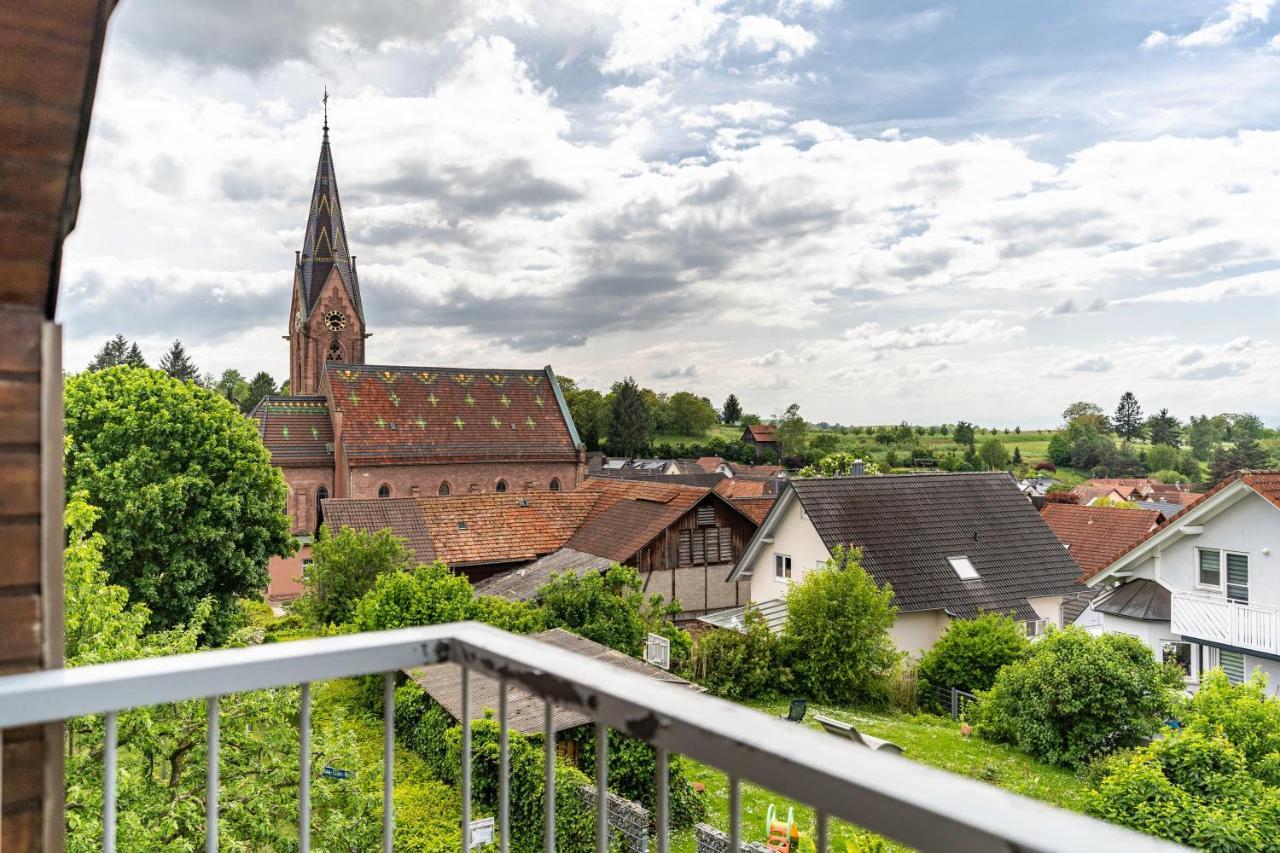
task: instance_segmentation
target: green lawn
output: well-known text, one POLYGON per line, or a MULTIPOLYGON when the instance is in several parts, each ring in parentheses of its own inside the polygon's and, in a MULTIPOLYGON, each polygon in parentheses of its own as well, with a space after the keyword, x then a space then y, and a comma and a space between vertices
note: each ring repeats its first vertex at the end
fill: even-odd
POLYGON ((701 435, 657 434, 653 436, 652 441, 653 445, 666 444, 677 446, 703 446, 717 438, 726 442, 733 442, 739 440, 743 432, 744 427, 736 425, 716 424, 706 433, 701 435))
MULTIPOLYGON (((907 758, 998 785, 1004 789, 1071 809, 1080 811, 1087 783, 1070 771, 1045 765, 1010 747, 960 735, 959 724, 945 718, 922 715, 908 715, 888 710, 839 707, 810 704, 804 724, 822 730, 812 715, 819 714, 854 723, 862 732, 893 741, 903 747, 907 758)), ((810 836, 814 827, 812 810, 800 803, 788 800, 756 785, 744 784, 742 790, 743 840, 763 841, 767 809, 772 803, 783 816, 793 806, 802 836, 810 836)), ((727 827, 727 782, 721 771, 693 762, 692 779, 706 786, 710 823, 723 830, 727 827)), ((867 849, 867 835, 838 822, 831 826, 832 849, 844 850, 846 842, 862 842, 851 850, 867 849)), ((694 834, 687 830, 673 839, 672 850, 682 853, 694 853, 694 834)), ((777 716, 786 714, 787 702, 783 700, 750 703, 761 711, 777 716)), ((907 849, 891 842, 885 849, 900 850, 907 849)))

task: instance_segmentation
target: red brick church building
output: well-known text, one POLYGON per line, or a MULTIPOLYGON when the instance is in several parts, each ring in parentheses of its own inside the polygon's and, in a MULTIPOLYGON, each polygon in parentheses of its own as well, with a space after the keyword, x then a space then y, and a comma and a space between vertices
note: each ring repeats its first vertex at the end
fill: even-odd
POLYGON ((293 594, 312 537, 322 520, 321 502, 328 498, 408 497, 482 492, 572 490, 585 478, 585 452, 552 369, 508 369, 366 365, 367 331, 355 259, 349 252, 326 122, 302 250, 296 254, 289 324, 290 395, 265 397, 252 413, 274 464, 282 470, 289 490, 287 510, 303 548, 293 561, 273 561, 270 594, 278 598, 293 594))

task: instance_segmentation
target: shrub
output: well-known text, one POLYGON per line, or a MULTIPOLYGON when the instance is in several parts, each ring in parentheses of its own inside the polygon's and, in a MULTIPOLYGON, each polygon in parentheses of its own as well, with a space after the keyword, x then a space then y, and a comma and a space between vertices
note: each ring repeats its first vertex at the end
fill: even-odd
MULTIPOLYGON (((1179 462, 1180 454, 1176 448, 1167 444, 1155 444, 1146 452, 1146 466, 1148 471, 1155 472, 1161 472, 1176 468, 1179 462)), ((1163 482, 1174 482, 1174 480, 1163 480, 1163 482)))
POLYGON ((469 618, 513 633, 524 634, 534 633, 543 629, 545 621, 541 610, 535 605, 529 602, 508 600, 499 596, 482 595, 476 597, 472 604, 469 618))
POLYGON ((1029 655, 1000 669, 991 690, 983 695, 977 710, 977 732, 987 739, 1013 743, 1026 752, 1049 763, 1077 768, 1099 755, 1133 745, 1156 731, 1170 707, 1174 689, 1181 685, 1181 673, 1172 665, 1157 664, 1149 648, 1136 638, 1119 634, 1106 634, 1096 637, 1075 626, 1060 631, 1054 630, 1032 645, 1029 655))
POLYGON ((860 551, 838 547, 824 568, 808 572, 788 593, 788 614, 782 643, 785 660, 789 661, 798 683, 815 699, 834 702, 882 701, 886 696, 887 678, 899 656, 889 635, 896 613, 889 584, 879 588, 872 577, 860 566, 860 551))
POLYGON ((955 688, 970 692, 989 690, 1002 667, 1026 656, 1030 644, 1022 625, 1006 615, 985 614, 973 619, 953 621, 920 661, 919 670, 922 692, 932 705, 930 687, 955 688))
POLYGON ((1272 851, 1280 832, 1280 792, 1248 774, 1246 758, 1226 737, 1181 731, 1127 755, 1118 756, 1105 765, 1105 775, 1095 791, 1086 796, 1086 810, 1093 815, 1144 832, 1201 849, 1220 851, 1272 851))
POLYGON ((636 569, 615 564, 604 572, 589 572, 579 576, 569 572, 554 576, 538 593, 547 627, 560 627, 634 657, 642 656, 648 632, 660 634, 671 640, 672 667, 678 667, 688 660, 691 640, 687 633, 671 624, 665 617, 680 610, 678 603, 664 604, 660 596, 653 596, 646 600, 642 592, 643 584, 636 569))
POLYGON ((700 635, 694 645, 692 657, 692 677, 715 695, 738 701, 743 701, 776 693, 789 679, 784 676, 778 654, 778 642, 757 610, 749 606, 745 611, 743 630, 715 629, 700 635))
POLYGON ((1197 694, 1179 708, 1178 716, 1185 731, 1222 736, 1242 752, 1250 772, 1270 785, 1280 786, 1280 701, 1266 697, 1266 677, 1257 672, 1246 682, 1233 685, 1221 670, 1213 670, 1203 674, 1197 694))
POLYGON ((1055 473, 1057 470, 1057 465, 1052 462, 1044 461, 1038 463, 1034 466, 1035 470, 1050 473, 1055 473))
POLYGON ((1047 450, 1047 454, 1051 463, 1057 467, 1070 465, 1072 460, 1072 449, 1070 440, 1062 433, 1058 432, 1051 437, 1047 450))
MULTIPOLYGON (((609 789, 616 794, 641 804, 652 812, 655 807, 654 781, 656 770, 656 752, 651 745, 614 730, 609 731, 609 789)), ((672 828, 679 829, 689 828, 707 818, 707 807, 704 795, 696 791, 686 777, 687 759, 677 755, 670 755, 668 765, 669 817, 672 828)), ((596 740, 593 727, 581 727, 568 734, 579 746, 579 768, 592 779, 596 771, 596 740)))
POLYGON ((411 571, 394 572, 378 576, 373 587, 355 604, 352 623, 357 631, 376 631, 424 625, 433 625, 466 620, 472 612, 472 589, 466 578, 455 574, 443 563, 437 561, 429 564, 420 565, 411 571))
POLYGON ((313 626, 345 623, 350 620, 357 603, 374 585, 380 575, 412 569, 413 561, 400 539, 395 537, 388 528, 373 534, 344 527, 335 536, 323 525, 312 549, 312 564, 303 580, 304 592, 293 604, 292 610, 313 626))

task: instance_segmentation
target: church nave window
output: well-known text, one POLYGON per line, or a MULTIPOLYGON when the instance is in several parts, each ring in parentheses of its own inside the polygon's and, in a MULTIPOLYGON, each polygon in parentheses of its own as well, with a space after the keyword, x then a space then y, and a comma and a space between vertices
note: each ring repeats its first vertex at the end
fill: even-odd
POLYGON ((332 362, 340 362, 344 361, 342 350, 338 342, 336 340, 330 343, 325 360, 332 362))
POLYGON ((379 498, 389 498, 391 495, 391 487, 385 483, 380 485, 377 493, 379 498))

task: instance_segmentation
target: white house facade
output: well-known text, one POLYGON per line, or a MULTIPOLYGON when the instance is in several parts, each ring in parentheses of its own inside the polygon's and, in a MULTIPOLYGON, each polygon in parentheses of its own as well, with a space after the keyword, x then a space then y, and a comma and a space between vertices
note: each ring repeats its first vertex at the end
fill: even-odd
POLYGON ((1176 661, 1184 670, 1190 690, 1196 689, 1202 671, 1220 667, 1232 681, 1241 681, 1257 669, 1267 675, 1270 693, 1280 686, 1280 554, 1280 472, 1246 472, 1224 482, 1088 580, 1088 585, 1102 589, 1075 622, 1096 633, 1111 631, 1140 637, 1159 659, 1176 661))

